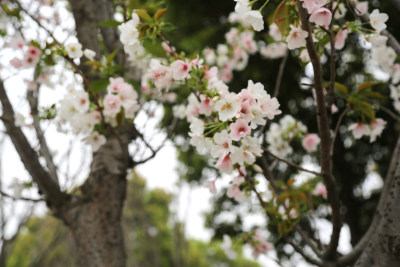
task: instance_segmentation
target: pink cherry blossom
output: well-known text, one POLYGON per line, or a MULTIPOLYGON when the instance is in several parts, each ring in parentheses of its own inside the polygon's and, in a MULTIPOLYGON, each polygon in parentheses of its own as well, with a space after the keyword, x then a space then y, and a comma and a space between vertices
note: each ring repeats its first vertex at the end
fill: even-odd
POLYGON ((209 189, 210 193, 215 194, 216 194, 217 190, 216 192, 215 180, 213 181, 207 181, 202 185, 205 187, 209 189))
POLYGON ((344 47, 347 36, 350 31, 347 29, 342 29, 337 33, 335 43, 335 49, 340 50, 344 47))
POLYGON ((232 173, 233 169, 233 165, 231 160, 229 154, 225 156, 220 157, 216 164, 216 168, 217 168, 222 171, 228 174, 232 173))
POLYGON ((251 244, 253 245, 253 253, 252 253, 255 258, 258 258, 259 255, 267 252, 272 249, 273 249, 273 245, 267 241, 265 236, 263 236, 260 229, 256 229, 254 233, 254 238, 255 244, 251 244))
POLYGON ((317 25, 322 26, 328 26, 330 23, 332 19, 332 15, 331 11, 326 8, 325 8, 322 7, 315 10, 314 10, 309 19, 311 23, 312 22, 315 22, 317 25))
POLYGON ((245 179, 243 176, 239 175, 240 176, 235 177, 232 182, 234 185, 239 185, 243 183, 245 179))
POLYGON ((303 138, 302 143, 303 148, 309 153, 316 151, 318 144, 319 146, 320 140, 320 139, 318 135, 313 133, 312 134, 308 134, 303 138))
POLYGON ((271 120, 276 116, 274 115, 278 115, 282 113, 279 109, 280 104, 279 104, 278 100, 274 97, 275 98, 270 98, 270 95, 265 95, 267 96, 262 97, 258 102, 264 116, 271 120))
POLYGON ((235 186, 228 189, 227 191, 227 195, 229 198, 233 198, 237 201, 240 201, 243 197, 243 195, 241 191, 240 190, 239 185, 235 185, 235 186))
POLYGON ((19 37, 14 37, 9 44, 9 46, 13 49, 18 50, 16 49, 21 49, 25 46, 26 42, 25 41, 22 37, 18 36, 19 37))
POLYGON ((187 62, 185 62, 181 60, 177 60, 171 64, 171 68, 173 79, 178 80, 183 80, 188 77, 189 72, 191 68, 191 65, 187 62))
POLYGON ((112 93, 119 92, 122 86, 124 86, 125 82, 123 78, 122 77, 114 78, 110 77, 110 83, 108 87, 107 88, 108 92, 112 93))
POLYGON ((111 94, 109 94, 104 97, 104 113, 108 115, 114 115, 120 112, 121 106, 121 100, 118 96, 111 94))
POLYGON ((243 119, 239 119, 234 123, 230 124, 230 131, 231 129, 230 135, 232 139, 233 140, 238 141, 242 138, 249 134, 250 134, 251 130, 250 126, 249 126, 247 121, 243 119))
POLYGON ((210 98, 208 97, 207 96, 205 100, 201 102, 199 110, 200 115, 201 114, 203 114, 207 116, 210 116, 213 110, 212 102, 210 98))
POLYGON ((368 1, 366 1, 360 2, 356 1, 355 6, 355 10, 358 15, 362 15, 366 13, 368 10, 368 5, 369 5, 368 1))
POLYGON ((325 0, 302 0, 303 2, 303 7, 307 9, 308 13, 311 14, 317 9, 325 5, 328 2, 325 0))
POLYGON ((165 42, 161 42, 163 43, 161 44, 164 50, 167 55, 172 54, 175 50, 175 49, 165 42))
POLYGON ((18 58, 14 57, 14 58, 10 60, 10 64, 15 68, 18 69, 22 67, 23 66, 23 62, 18 58))
POLYGON ((377 136, 380 136, 387 123, 387 122, 380 118, 376 118, 375 120, 370 123, 370 127, 371 131, 370 136, 370 142, 374 142, 375 141, 377 136))
POLYGON ((38 48, 31 46, 29 46, 27 52, 26 51, 27 55, 34 57, 39 57, 41 53, 41 52, 38 48))
POLYGON ((328 195, 327 189, 326 188, 324 184, 320 182, 320 183, 317 184, 313 192, 313 194, 317 196, 321 196, 326 199, 327 199, 328 195))
POLYGON ((306 44, 306 39, 308 36, 308 32, 307 32, 303 30, 299 27, 292 27, 292 28, 287 38, 286 37, 286 41, 288 45, 288 49, 292 50, 297 48, 304 47, 306 44))
POLYGON ((359 139, 364 135, 369 135, 371 131, 369 125, 363 124, 362 122, 358 122, 358 123, 351 124, 348 128, 350 130, 351 130, 353 135, 355 139, 359 139))

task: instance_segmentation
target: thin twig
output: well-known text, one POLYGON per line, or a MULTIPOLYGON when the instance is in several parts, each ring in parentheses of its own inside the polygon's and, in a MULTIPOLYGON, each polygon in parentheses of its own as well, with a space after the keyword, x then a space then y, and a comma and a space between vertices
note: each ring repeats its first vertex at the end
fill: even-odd
POLYGON ((158 152, 163 148, 166 142, 172 135, 177 123, 177 119, 175 117, 172 123, 172 124, 167 133, 167 135, 161 144, 158 148, 154 149, 149 145, 145 145, 152 149, 152 154, 148 157, 142 160, 138 161, 134 161, 134 164, 132 165, 136 166, 140 164, 142 164, 155 157, 158 152))
POLYGON ((4 197, 11 198, 9 199, 16 200, 20 200, 34 202, 39 202, 44 201, 46 200, 41 198, 39 199, 34 199, 22 197, 18 197, 12 196, 2 191, 0 191, 0 195, 2 195, 4 197))
POLYGON ((342 112, 337 122, 334 133, 331 144, 330 152, 331 158, 333 155, 334 145, 336 138, 337 137, 339 128, 342 121, 347 112, 351 111, 349 107, 342 112))
POLYGON ((277 97, 279 93, 280 89, 280 87, 284 71, 285 66, 288 58, 289 53, 287 50, 280 64, 278 73, 276 81, 274 90, 274 94, 273 97, 277 97))
POLYGON ((379 109, 380 109, 386 113, 390 116, 397 121, 400 121, 400 117, 398 116, 393 112, 389 109, 380 104, 379 105, 379 109))
POLYGON ((282 158, 281 158, 268 150, 269 149, 263 148, 262 149, 262 150, 278 160, 287 164, 288 165, 298 169, 298 170, 306 172, 313 174, 317 176, 322 176, 323 174, 319 172, 314 171, 306 169, 294 163, 289 161, 282 158))

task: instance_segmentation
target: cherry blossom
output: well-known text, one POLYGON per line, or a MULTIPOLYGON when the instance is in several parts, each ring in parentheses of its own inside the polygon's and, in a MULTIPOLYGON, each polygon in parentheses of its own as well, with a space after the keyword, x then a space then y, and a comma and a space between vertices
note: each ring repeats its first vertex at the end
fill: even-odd
POLYGON ((78 59, 82 57, 83 56, 82 45, 80 43, 74 42, 75 43, 70 43, 65 46, 66 50, 69 57, 73 59, 78 59))
POLYGON ((306 40, 304 39, 308 37, 308 32, 307 32, 303 30, 299 27, 292 27, 292 28, 289 34, 286 39, 286 41, 288 45, 288 49, 292 50, 297 48, 304 47, 306 44, 306 40))
POLYGON ((202 185, 205 187, 209 189, 210 193, 215 194, 216 194, 217 191, 216 190, 215 181, 214 180, 212 181, 207 181, 202 185))
POLYGON ((320 26, 329 26, 330 23, 332 19, 332 15, 331 11, 326 8, 325 8, 322 7, 315 10, 314 10, 309 19, 311 23, 312 22, 313 22, 320 26))
POLYGON ((374 142, 378 136, 380 136, 385 127, 387 123, 387 122, 380 118, 376 118, 375 120, 370 123, 371 132, 370 133, 370 142, 374 142))
POLYGON ((355 139, 359 139, 363 136, 366 135, 370 135, 371 131, 369 125, 364 124, 361 122, 357 122, 359 123, 356 123, 349 125, 348 129, 351 130, 353 135, 355 139))
POLYGON ((219 118, 221 121, 225 121, 234 117, 241 109, 241 104, 238 99, 237 95, 234 93, 229 93, 216 102, 215 106, 215 110, 219 112, 219 118))
POLYGON ((249 22, 255 31, 260 31, 264 29, 264 23, 262 15, 261 15, 260 11, 256 11, 252 10, 253 11, 249 11, 244 14, 244 19, 249 22))
POLYGON ((86 48, 83 52, 84 56, 91 60, 95 60, 93 59, 95 58, 96 54, 93 50, 87 49, 86 48))
POLYGON ((324 184, 320 182, 320 183, 317 184, 313 192, 313 194, 317 196, 321 196, 326 199, 327 199, 328 195, 327 189, 326 188, 324 184))
POLYGON ((107 115, 115 115, 120 112, 121 106, 121 101, 119 97, 115 95, 111 94, 109 94, 104 97, 104 113, 107 115))
POLYGON ((309 153, 316 151, 317 147, 318 146, 320 142, 320 138, 319 137, 317 134, 308 134, 303 138, 302 143, 302 145, 305 150, 309 153))
POLYGON ((248 122, 242 119, 238 120, 234 123, 230 124, 230 128, 231 132, 230 133, 230 137, 233 139, 231 140, 239 141, 239 140, 247 135, 251 132, 251 128, 249 127, 248 122))
POLYGON ((84 139, 85 143, 91 146, 93 151, 94 152, 98 151, 100 147, 106 143, 106 139, 104 135, 101 135, 96 131, 84 139))
POLYGON ((188 75, 191 68, 190 64, 181 60, 176 60, 171 64, 171 68, 172 74, 173 79, 178 80, 184 80, 188 75))
POLYGON ((380 13, 379 10, 376 9, 372 11, 372 12, 370 15, 370 23, 371 25, 378 33, 387 28, 385 23, 388 19, 388 15, 384 13, 380 13))

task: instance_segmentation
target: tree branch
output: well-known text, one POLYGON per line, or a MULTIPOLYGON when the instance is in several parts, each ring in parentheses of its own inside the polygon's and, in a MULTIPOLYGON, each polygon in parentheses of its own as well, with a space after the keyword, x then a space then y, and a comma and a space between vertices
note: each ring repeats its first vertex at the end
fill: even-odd
POLYGON ((32 148, 22 130, 14 124, 14 111, 6 92, 2 81, 0 81, 0 102, 2 103, 3 111, 2 119, 6 128, 8 134, 25 167, 34 180, 38 185, 40 190, 46 195, 46 199, 52 204, 56 206, 61 205, 66 199, 68 195, 61 191, 58 184, 54 182, 50 175, 43 167, 40 163, 38 155, 32 148))
POLYGON ((325 250, 324 259, 331 260, 336 257, 336 252, 340 236, 340 233, 342 225, 342 221, 340 213, 340 203, 336 183, 332 174, 332 163, 330 153, 330 146, 331 142, 329 122, 324 92, 322 76, 322 67, 313 41, 311 25, 310 24, 307 11, 302 7, 302 1, 296 0, 301 21, 302 28, 308 33, 308 37, 306 39, 306 45, 314 71, 314 85, 316 94, 317 108, 317 118, 319 134, 321 139, 320 150, 320 159, 322 176, 327 188, 330 205, 332 209, 332 230, 331 239, 326 251, 325 250))
POLYGON ((46 161, 46 165, 49 171, 49 173, 55 183, 59 184, 57 172, 57 169, 54 163, 52 155, 48 146, 42 129, 40 125, 40 121, 37 116, 38 108, 38 98, 39 86, 37 86, 36 92, 32 91, 28 91, 27 95, 27 99, 29 103, 31 109, 31 113, 33 118, 33 124, 36 134, 38 140, 40 145, 40 153, 46 161))
POLYGON ((346 113, 350 111, 350 108, 346 108, 340 115, 335 128, 334 134, 332 140, 330 151, 331 158, 333 155, 334 145, 338 132, 340 125, 343 119, 346 114, 346 113))
POLYGON ((319 172, 317 172, 310 170, 304 168, 292 162, 286 160, 274 154, 267 149, 266 148, 262 148, 263 151, 280 161, 286 163, 288 165, 298 169, 298 170, 306 172, 313 174, 317 176, 323 176, 323 174, 319 172))
POLYGON ((273 97, 277 97, 279 93, 284 70, 288 57, 289 53, 287 50, 283 58, 282 59, 280 64, 278 73, 276 81, 274 90, 274 94, 273 97))

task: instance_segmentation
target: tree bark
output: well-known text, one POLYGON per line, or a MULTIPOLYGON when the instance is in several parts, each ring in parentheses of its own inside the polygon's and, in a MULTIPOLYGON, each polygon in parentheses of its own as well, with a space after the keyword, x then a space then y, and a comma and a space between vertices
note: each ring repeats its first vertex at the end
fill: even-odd
POLYGON ((124 175, 103 175, 101 172, 93 173, 91 179, 96 183, 91 183, 89 197, 78 206, 74 207, 68 211, 66 220, 67 224, 73 235, 75 241, 77 254, 79 261, 79 266, 120 267, 124 267, 126 263, 126 257, 121 222, 122 209, 125 196, 125 189, 126 181, 124 175))
POLYGON ((126 193, 126 176, 129 162, 128 145, 134 136, 133 134, 132 125, 126 124, 118 130, 113 131, 108 135, 106 144, 101 147, 98 152, 94 153, 89 177, 67 204, 57 210, 56 216, 60 217, 72 232, 76 244, 76 248, 79 261, 79 266, 118 267, 124 267, 126 263, 126 258, 121 221, 122 211, 126 193))
POLYGON ((356 266, 374 266, 385 267, 400 266, 400 183, 400 137, 392 157, 392 163, 385 181, 386 185, 382 193, 381 200, 378 206, 377 215, 381 218, 361 255, 355 265, 356 266))

